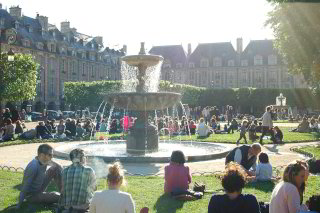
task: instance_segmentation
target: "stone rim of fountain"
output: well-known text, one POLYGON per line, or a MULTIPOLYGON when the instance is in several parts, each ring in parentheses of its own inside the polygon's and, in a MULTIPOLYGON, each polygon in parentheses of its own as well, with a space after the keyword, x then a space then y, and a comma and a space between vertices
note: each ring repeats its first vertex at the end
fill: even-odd
MULTIPOLYGON (((100 159, 107 163, 113 162, 117 160, 123 163, 170 163, 170 157, 166 156, 143 156, 139 155, 135 156, 116 156, 118 157, 110 156, 94 155, 86 154, 87 158, 89 162, 95 158, 100 159)), ((214 143, 208 142, 196 142, 197 145, 212 146, 218 146, 223 148, 223 150, 219 152, 199 155, 186 155, 187 162, 194 162, 211 160, 220 159, 226 156, 233 148, 230 148, 221 144, 214 143)), ((71 147, 70 150, 73 148, 82 148, 82 146, 100 144, 103 142, 96 142, 98 141, 91 142, 85 141, 87 142, 75 142, 72 144, 68 143, 68 144, 57 147, 54 151, 54 156, 58 158, 69 159, 69 153, 61 150, 64 146, 71 147)), ((183 141, 181 142, 175 141, 170 143, 172 144, 177 143, 186 144, 195 143, 188 141, 183 141)), ((125 140, 111 140, 108 142, 114 143, 125 142, 125 140)), ((164 143, 162 140, 160 143, 164 143)))

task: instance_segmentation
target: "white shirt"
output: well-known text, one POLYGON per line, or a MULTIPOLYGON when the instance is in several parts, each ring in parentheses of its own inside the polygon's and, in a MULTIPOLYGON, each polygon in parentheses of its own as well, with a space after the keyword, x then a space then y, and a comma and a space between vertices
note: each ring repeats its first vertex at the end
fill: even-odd
POLYGON ((197 129, 198 135, 204 137, 208 136, 209 131, 211 130, 209 128, 204 122, 199 124, 197 129))
POLYGON ((298 213, 301 211, 306 211, 306 209, 304 205, 300 206, 300 196, 298 190, 296 186, 290 183, 282 181, 276 185, 272 193, 270 203, 269 209, 269 213, 298 213))
MULTIPOLYGON (((241 165, 242 157, 242 153, 240 149, 238 147, 235 153, 234 159, 234 163, 235 162, 241 165)), ((256 162, 254 162, 254 163, 251 168, 252 168, 253 171, 257 170, 256 169, 256 162)))
POLYGON ((106 190, 102 191, 99 191, 95 192, 90 205, 89 213, 135 213, 135 205, 133 200, 130 194, 119 190, 106 190))
POLYGON ((259 180, 270 180, 272 177, 272 167, 270 163, 259 163, 256 168, 256 179, 259 180))
POLYGON ((271 113, 269 112, 265 112, 262 117, 262 126, 269 126, 267 127, 272 128, 273 124, 271 116, 271 113))

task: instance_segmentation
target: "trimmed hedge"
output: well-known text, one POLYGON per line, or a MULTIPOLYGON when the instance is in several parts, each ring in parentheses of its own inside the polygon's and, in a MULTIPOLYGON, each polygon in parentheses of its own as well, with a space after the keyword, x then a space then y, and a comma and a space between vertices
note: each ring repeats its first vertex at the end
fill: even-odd
MULTIPOLYGON (((217 89, 198 87, 182 84, 172 84, 167 81, 160 81, 159 91, 177 92, 182 94, 182 102, 192 107, 199 106, 216 106, 220 107, 228 105, 231 105, 239 109, 243 113, 247 113, 263 111, 266 105, 275 104, 276 97, 281 93, 287 98, 287 105, 291 106, 295 106, 301 109, 309 108, 318 109, 320 108, 320 95, 309 88, 283 89, 268 89, 246 88, 222 89, 217 89)), ((65 82, 65 94, 66 102, 80 108, 88 107, 97 108, 103 99, 103 93, 115 92, 121 91, 121 81, 97 81, 93 82, 65 82)))

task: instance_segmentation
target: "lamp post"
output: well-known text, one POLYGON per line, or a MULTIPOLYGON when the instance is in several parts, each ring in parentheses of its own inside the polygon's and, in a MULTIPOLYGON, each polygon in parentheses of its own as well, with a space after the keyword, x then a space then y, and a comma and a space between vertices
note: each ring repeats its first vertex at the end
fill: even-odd
MULTIPOLYGON (((4 32, 5 31, 0 29, 0 109, 2 103, 4 88, 4 78, 3 80, 5 65, 4 60, 2 56, 2 32, 4 32)), ((15 43, 16 41, 17 34, 16 30, 12 29, 8 29, 6 33, 6 37, 4 41, 8 43, 10 45, 15 43)), ((8 58, 7 57, 7 61, 11 62, 14 61, 14 53, 11 48, 7 54, 8 58)))

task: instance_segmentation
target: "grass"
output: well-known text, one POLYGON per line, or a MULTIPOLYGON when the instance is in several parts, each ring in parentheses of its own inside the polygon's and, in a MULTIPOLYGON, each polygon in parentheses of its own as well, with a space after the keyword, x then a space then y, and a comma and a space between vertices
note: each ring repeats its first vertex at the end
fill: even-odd
MULTIPOLYGON (((239 139, 240 133, 238 132, 233 133, 235 134, 211 134, 209 137, 205 138, 200 138, 196 136, 198 135, 192 135, 191 138, 187 135, 170 137, 170 139, 175 140, 180 140, 180 136, 182 141, 190 140, 195 141, 209 142, 226 143, 237 143, 235 142, 239 139)), ((287 127, 281 127, 284 137, 284 143, 293 143, 306 142, 315 141, 319 140, 320 136, 319 134, 312 133, 308 133, 288 132, 293 128, 287 127)), ((161 139, 164 140, 169 140, 169 136, 162 136, 161 139)), ((270 140, 263 140, 265 144, 266 143, 272 143, 272 141, 270 140)), ((246 135, 248 141, 249 141, 248 132, 246 135)), ((244 143, 244 140, 242 140, 242 143, 244 143)), ((260 135, 260 133, 257 134, 260 135)))
MULTIPOLYGON (((207 194, 200 200, 186 202, 174 200, 170 196, 163 194, 163 186, 164 184, 163 177, 145 176, 147 177, 135 176, 127 176, 127 186, 121 189, 131 194, 136 204, 136 211, 139 212, 141 208, 147 206, 150 210, 150 212, 167 213, 181 212, 203 213, 207 212, 207 208, 211 195, 212 194, 207 194)), ((44 206, 26 203, 23 203, 21 210, 17 212, 15 209, 11 210, 7 207, 15 205, 19 194, 19 189, 23 174, 18 172, 0 171, 0 213, 26 213, 30 212, 37 213, 51 213, 51 210, 44 206)), ((257 197, 258 201, 269 202, 273 188, 276 183, 270 182, 261 182, 257 183, 248 183, 243 192, 253 194, 257 197)), ((207 189, 214 190, 222 189, 219 179, 214 176, 193 176, 193 182, 202 182, 206 184, 207 189)), ((318 193, 320 189, 319 180, 320 182, 320 177, 312 176, 309 179, 307 189, 304 198, 304 202, 312 195, 318 193)), ((98 190, 102 190, 105 189, 105 180, 101 179, 98 182, 98 190)), ((54 186, 50 186, 48 190, 54 190, 54 186)))
POLYGON ((298 150, 306 151, 304 152, 312 153, 315 157, 316 159, 320 159, 320 146, 306 146, 301 148, 298 150))

